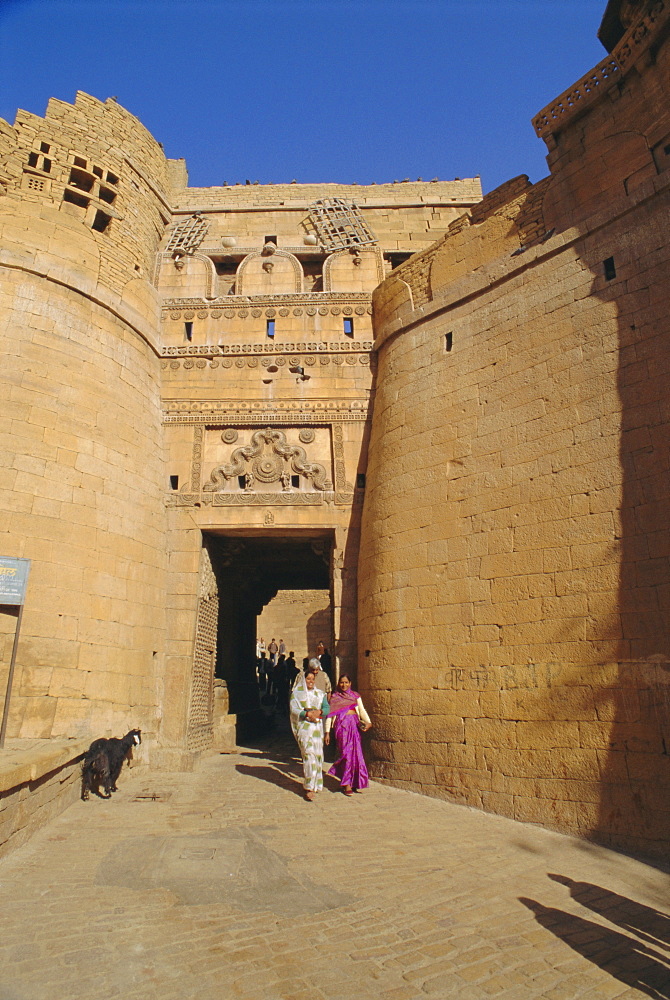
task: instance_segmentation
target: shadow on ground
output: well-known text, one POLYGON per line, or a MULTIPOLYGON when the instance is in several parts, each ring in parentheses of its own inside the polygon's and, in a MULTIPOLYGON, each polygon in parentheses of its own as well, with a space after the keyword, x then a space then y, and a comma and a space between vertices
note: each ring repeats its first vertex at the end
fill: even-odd
POLYGON ((520 902, 534 913, 536 921, 575 951, 622 983, 656 1000, 670 1000, 670 916, 592 883, 575 881, 566 876, 549 873, 549 878, 565 886, 575 901, 629 933, 622 933, 599 923, 554 907, 549 907, 528 897, 519 897, 520 902))

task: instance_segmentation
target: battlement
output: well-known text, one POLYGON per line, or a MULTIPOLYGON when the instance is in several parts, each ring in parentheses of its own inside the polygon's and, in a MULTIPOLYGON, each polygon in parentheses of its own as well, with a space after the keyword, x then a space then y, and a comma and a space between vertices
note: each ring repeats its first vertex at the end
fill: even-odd
POLYGON ((618 98, 624 77, 634 68, 639 60, 644 59, 650 64, 656 59, 654 49, 661 41, 667 25, 669 10, 666 0, 648 0, 644 5, 638 2, 622 5, 620 0, 616 3, 609 4, 600 33, 609 54, 584 76, 538 113, 533 120, 533 125, 538 136, 542 138, 553 148, 553 137, 588 110, 591 106, 609 94, 614 100, 618 98))
POLYGON ((174 192, 174 212, 226 210, 233 207, 239 210, 278 207, 301 209, 306 208, 317 199, 336 197, 355 201, 361 207, 401 206, 431 204, 468 204, 478 202, 482 197, 481 181, 479 177, 442 181, 410 181, 365 185, 335 183, 301 184, 296 182, 287 184, 241 184, 230 186, 184 188, 174 192))

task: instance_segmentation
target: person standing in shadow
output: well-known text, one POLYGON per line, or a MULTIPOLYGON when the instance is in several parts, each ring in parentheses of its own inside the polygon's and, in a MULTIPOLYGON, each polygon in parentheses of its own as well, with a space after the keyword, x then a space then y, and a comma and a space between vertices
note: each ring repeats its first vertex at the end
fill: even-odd
POLYGON ((333 682, 332 659, 327 648, 325 646, 318 658, 320 662, 322 670, 327 674, 332 684, 333 682))

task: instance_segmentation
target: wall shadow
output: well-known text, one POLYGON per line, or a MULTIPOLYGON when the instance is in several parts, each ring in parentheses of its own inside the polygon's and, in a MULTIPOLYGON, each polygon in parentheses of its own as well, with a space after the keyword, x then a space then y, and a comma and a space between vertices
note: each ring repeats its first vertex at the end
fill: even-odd
MULTIPOLYGON (((615 219, 585 256, 594 276, 591 293, 611 315, 615 306, 618 337, 616 384, 619 401, 619 456, 621 479, 618 521, 619 572, 617 594, 618 636, 618 661, 601 694, 598 717, 611 724, 609 744, 602 752, 601 772, 602 792, 596 829, 608 832, 611 845, 652 854, 662 854, 670 826, 670 442, 667 374, 670 370, 670 343, 665 315, 661 318, 659 304, 670 284, 670 251, 659 254, 659 214, 670 212, 670 195, 665 194, 640 205, 624 219, 615 219)), ((601 420, 604 432, 608 418, 604 411, 601 420)))

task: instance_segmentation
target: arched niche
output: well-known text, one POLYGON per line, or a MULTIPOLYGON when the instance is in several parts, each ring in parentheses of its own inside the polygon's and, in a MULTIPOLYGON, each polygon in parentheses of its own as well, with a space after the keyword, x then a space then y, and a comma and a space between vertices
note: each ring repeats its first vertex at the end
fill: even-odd
POLYGON ((303 292, 303 274, 299 259, 289 252, 272 248, 268 245, 261 251, 250 254, 242 260, 237 271, 235 290, 236 295, 261 295, 303 292))
POLYGON ((156 286, 165 297, 175 298, 188 297, 203 297, 211 299, 216 297, 215 291, 216 271, 213 263, 208 256, 196 253, 176 257, 168 253, 163 253, 158 256, 156 286))
POLYGON ((325 261, 323 271, 323 290, 330 292, 370 292, 379 285, 384 278, 383 263, 381 251, 377 248, 361 247, 335 251, 325 261))

